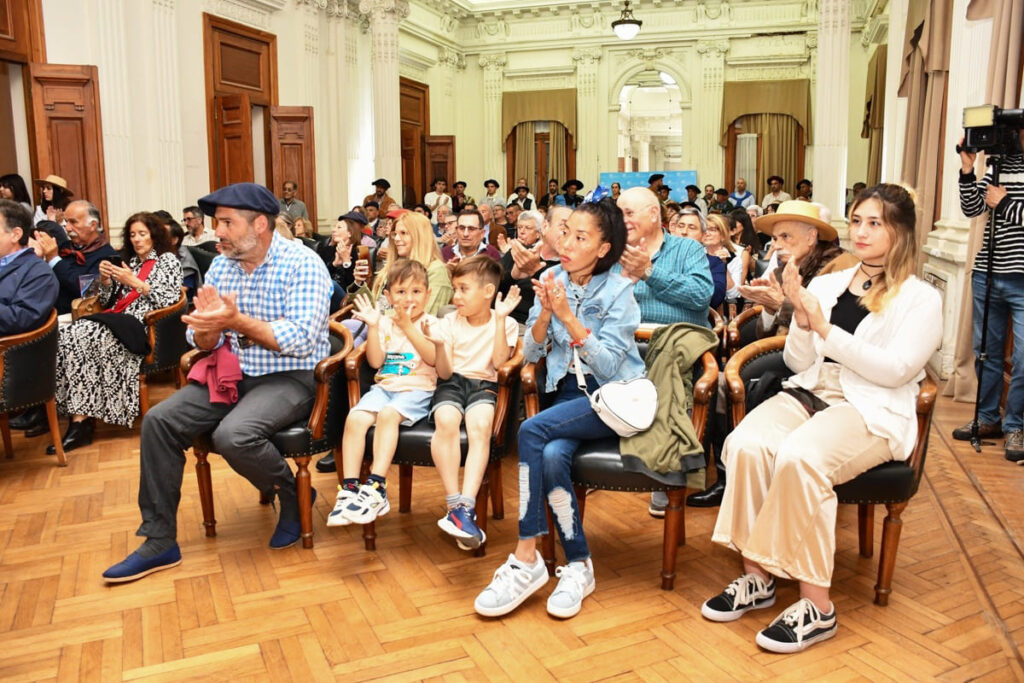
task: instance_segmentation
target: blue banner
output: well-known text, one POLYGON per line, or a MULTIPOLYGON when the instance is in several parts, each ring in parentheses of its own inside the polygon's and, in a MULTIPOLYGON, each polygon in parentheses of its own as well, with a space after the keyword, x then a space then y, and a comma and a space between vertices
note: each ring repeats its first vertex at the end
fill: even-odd
POLYGON ((681 203, 687 200, 686 185, 697 184, 697 171, 661 171, 600 173, 600 185, 610 188, 612 182, 619 182, 623 190, 633 187, 648 187, 647 179, 654 173, 664 173, 663 183, 671 187, 670 198, 675 201, 681 203))

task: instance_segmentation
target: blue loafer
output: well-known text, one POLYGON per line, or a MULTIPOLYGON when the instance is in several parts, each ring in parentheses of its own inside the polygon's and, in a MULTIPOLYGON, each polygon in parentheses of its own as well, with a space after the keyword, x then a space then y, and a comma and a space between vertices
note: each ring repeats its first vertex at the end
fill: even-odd
MULTIPOLYGON (((284 509, 282 505, 282 514, 269 543, 270 549, 283 549, 292 546, 300 540, 301 536, 301 523, 299 519, 291 520, 287 520, 283 518, 284 509)), ((311 507, 314 505, 317 497, 317 492, 314 487, 311 492, 311 507)))
POLYGON ((179 546, 175 544, 154 558, 143 558, 136 552, 132 553, 122 561, 112 566, 105 571, 102 576, 107 583, 120 583, 133 581, 152 573, 177 566, 181 563, 181 554, 179 546))

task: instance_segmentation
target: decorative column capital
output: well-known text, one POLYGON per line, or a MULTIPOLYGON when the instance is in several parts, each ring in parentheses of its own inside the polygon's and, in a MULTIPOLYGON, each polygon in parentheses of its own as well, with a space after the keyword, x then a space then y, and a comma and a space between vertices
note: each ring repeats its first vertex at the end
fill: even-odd
POLYGON ((492 73, 496 72, 500 74, 507 63, 507 57, 505 53, 493 53, 491 54, 482 54, 479 58, 479 65, 485 72, 492 73))
POLYGON ((375 23, 387 19, 389 19, 397 23, 406 18, 409 14, 410 9, 408 0, 360 0, 359 5, 359 11, 364 14, 369 15, 371 22, 375 23))
POLYGON ((324 10, 328 9, 329 5, 332 4, 329 0, 296 0, 296 4, 299 6, 307 6, 314 10, 324 10))
POLYGON ((698 54, 707 59, 713 59, 722 57, 729 51, 729 39, 722 39, 720 40, 713 40, 703 41, 697 44, 696 49, 698 54))
POLYGON ((577 67, 593 67, 599 62, 602 57, 602 52, 600 48, 576 48, 572 54, 572 59, 577 65, 577 67))
POLYGON ((465 70, 466 66, 465 55, 457 50, 443 46, 438 48, 438 63, 443 66, 453 69, 465 70))

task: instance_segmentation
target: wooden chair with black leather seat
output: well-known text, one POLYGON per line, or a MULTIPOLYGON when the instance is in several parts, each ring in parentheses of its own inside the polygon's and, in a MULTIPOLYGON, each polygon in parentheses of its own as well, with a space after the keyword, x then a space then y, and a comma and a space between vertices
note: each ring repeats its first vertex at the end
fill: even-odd
POLYGON ((731 357, 737 350, 756 340, 758 320, 763 310, 762 305, 755 305, 746 309, 730 321, 726 329, 726 341, 727 357, 731 357))
MULTIPOLYGON (((678 546, 685 543, 685 516, 684 499, 686 488, 686 473, 681 471, 664 474, 661 481, 641 472, 625 471, 619 451, 618 437, 584 442, 573 457, 571 476, 579 507, 582 523, 588 490, 622 491, 647 493, 657 491, 665 491, 669 500, 664 523, 662 573, 662 590, 674 589, 675 570, 678 546)), ((703 440, 710 402, 717 388, 719 369, 714 353, 708 351, 703 354, 699 364, 695 364, 695 377, 691 418, 699 441, 703 440)), ((546 364, 543 358, 536 363, 527 363, 521 370, 523 396, 527 420, 540 412, 540 397, 545 381, 546 364)), ((555 575, 555 555, 554 526, 550 508, 548 508, 548 533, 541 540, 542 551, 549 574, 555 575)), ((636 334, 639 350, 644 357, 652 333, 651 329, 639 329, 636 334)))
MULTIPOLYGON (((891 461, 875 467, 849 481, 834 487, 840 504, 858 504, 859 552, 864 557, 871 557, 873 553, 874 505, 884 503, 888 512, 884 522, 874 603, 883 606, 888 604, 895 562, 902 526, 901 514, 918 489, 926 457, 930 427, 937 393, 936 381, 932 372, 926 368, 926 377, 922 380, 917 401, 917 440, 907 461, 891 461)), ((777 336, 756 341, 738 350, 729 361, 725 370, 731 406, 733 424, 738 424, 746 414, 746 393, 751 383, 769 370, 787 377, 791 373, 782 359, 786 336, 777 336)))
MULTIPOLYGON (((518 412, 515 408, 523 356, 521 339, 508 361, 498 370, 498 392, 492 430, 489 466, 477 495, 477 522, 480 529, 486 533, 488 500, 490 500, 493 519, 503 519, 503 501, 500 462, 511 451, 515 433, 514 427, 510 430, 509 422, 516 419, 518 412)), ((399 466, 399 513, 408 513, 411 509, 413 466, 434 467, 429 444, 435 430, 427 417, 410 426, 400 428, 398 445, 391 464, 399 466)), ((345 361, 350 407, 356 405, 363 393, 372 385, 375 372, 365 361, 365 343, 353 351, 345 361)), ((370 427, 366 437, 366 457, 363 464, 362 481, 368 475, 372 454, 374 428, 370 427)), ((375 550, 375 521, 362 525, 365 550, 375 550)), ((460 441, 464 466, 468 440, 463 423, 460 441)), ((486 541, 473 552, 477 557, 486 554, 486 541)), ((339 466, 337 479, 342 483, 343 473, 339 466)))
POLYGON ((62 467, 67 465, 57 417, 55 398, 58 343, 57 311, 52 311, 45 324, 32 331, 0 338, 0 428, 6 458, 13 458, 13 449, 7 413, 18 412, 44 403, 51 437, 55 446, 58 463, 62 467))
POLYGON ((187 289, 182 286, 180 299, 170 306, 151 311, 144 316, 143 323, 146 328, 150 350, 140 366, 139 376, 140 392, 140 416, 144 417, 150 406, 148 380, 151 375, 174 369, 175 387, 181 388, 183 380, 179 368, 181 356, 188 351, 189 346, 185 336, 186 326, 181 319, 188 306, 187 289))
MULTIPOLYGON (((316 392, 310 417, 279 431, 270 438, 284 458, 291 459, 296 463, 296 482, 300 514, 302 545, 306 548, 313 547, 312 514, 312 486, 308 466, 311 458, 338 446, 348 410, 346 394, 345 373, 341 371, 346 357, 353 349, 351 332, 341 324, 332 320, 330 324, 330 355, 318 363, 314 370, 316 392)), ((210 434, 203 434, 192 444, 206 536, 216 537, 216 522, 214 514, 212 482, 208 457, 212 449, 210 434)), ((209 352, 193 349, 181 357, 181 372, 186 377, 194 364, 209 352)), ((260 504, 271 502, 261 494, 260 504)))

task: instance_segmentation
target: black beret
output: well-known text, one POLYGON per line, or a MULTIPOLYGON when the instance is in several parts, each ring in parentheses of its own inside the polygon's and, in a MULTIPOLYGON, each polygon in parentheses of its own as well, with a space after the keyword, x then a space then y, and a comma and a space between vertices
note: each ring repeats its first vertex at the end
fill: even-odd
POLYGON ((658 174, 652 174, 648 179, 648 184, 652 184, 658 180, 664 179, 664 174, 656 173, 658 174))
POLYGON ((382 186, 385 190, 390 189, 391 185, 385 178, 380 178, 371 183, 375 186, 382 186))
POLYGON ((662 185, 660 189, 660 191, 670 192, 674 189, 670 186, 666 185, 662 185))
POLYGON ((197 203, 205 215, 214 216, 217 207, 226 207, 250 210, 274 216, 280 212, 280 204, 277 198, 269 189, 264 186, 253 183, 244 182, 230 185, 219 189, 199 199, 197 203))
POLYGON ((689 191, 691 190, 698 193, 700 192, 700 188, 696 185, 690 184, 685 187, 686 190, 689 191))
POLYGON ((356 211, 352 211, 345 214, 340 217, 341 220, 351 220, 364 226, 368 225, 368 221, 366 217, 361 213, 356 211))
POLYGON ((494 184, 495 188, 500 188, 500 185, 497 180, 493 179, 488 179, 483 182, 485 187, 490 184, 494 184))
POLYGON ((460 186, 466 189, 467 185, 468 184, 464 181, 459 180, 454 183, 454 187, 458 187, 460 186))

